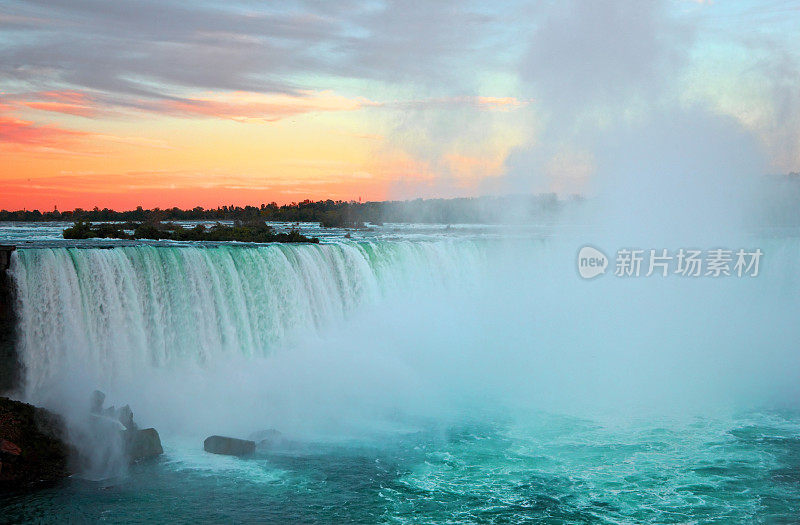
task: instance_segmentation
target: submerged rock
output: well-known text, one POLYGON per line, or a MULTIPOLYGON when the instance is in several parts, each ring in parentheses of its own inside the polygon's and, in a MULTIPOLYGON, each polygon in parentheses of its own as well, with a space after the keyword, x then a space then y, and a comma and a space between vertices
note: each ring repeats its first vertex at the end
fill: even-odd
POLYGON ((55 482, 70 475, 68 460, 71 450, 64 440, 64 422, 60 417, 44 409, 6 398, 0 396, 0 490, 13 490, 27 488, 42 483, 55 482))
POLYGON ((207 438, 204 442, 204 450, 212 453, 225 455, 240 456, 249 455, 255 453, 255 442, 250 440, 246 440, 229 437, 215 435, 207 438))
POLYGON ((137 430, 129 430, 125 431, 126 437, 127 452, 132 462, 157 456, 162 454, 163 450, 158 432, 152 428, 137 430))

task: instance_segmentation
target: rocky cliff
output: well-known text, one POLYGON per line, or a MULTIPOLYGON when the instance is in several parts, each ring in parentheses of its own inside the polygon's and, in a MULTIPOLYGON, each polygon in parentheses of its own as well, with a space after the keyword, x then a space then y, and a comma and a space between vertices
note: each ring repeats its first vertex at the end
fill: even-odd
POLYGON ((71 450, 62 439, 64 435, 64 422, 60 417, 42 408, 6 398, 0 396, 0 490, 7 490, 28 488, 41 484, 52 483, 70 475, 68 463, 71 450))

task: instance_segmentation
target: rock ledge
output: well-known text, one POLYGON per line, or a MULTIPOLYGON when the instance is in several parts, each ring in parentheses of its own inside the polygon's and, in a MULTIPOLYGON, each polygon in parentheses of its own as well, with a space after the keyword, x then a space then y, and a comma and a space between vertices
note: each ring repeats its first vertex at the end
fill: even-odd
POLYGON ((71 475, 68 461, 72 450, 63 439, 65 430, 63 418, 42 408, 0 396, 0 490, 14 490, 30 488, 40 484, 52 483, 71 475))

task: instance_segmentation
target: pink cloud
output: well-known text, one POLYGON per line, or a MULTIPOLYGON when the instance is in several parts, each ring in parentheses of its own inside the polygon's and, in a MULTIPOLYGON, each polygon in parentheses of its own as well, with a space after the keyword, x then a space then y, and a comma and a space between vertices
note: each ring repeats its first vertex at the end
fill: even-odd
POLYGON ((65 90, 66 91, 49 91, 18 95, 7 97, 6 109, 8 109, 8 103, 13 104, 19 107, 23 107, 40 111, 60 113, 84 117, 91 117, 96 116, 99 112, 98 106, 90 96, 81 92, 65 90))
POLYGON ((348 98, 329 91, 308 92, 302 96, 279 94, 262 94, 249 92, 213 93, 181 100, 164 102, 161 107, 165 112, 187 116, 202 116, 233 120, 241 122, 254 121, 270 122, 307 113, 322 112, 354 111, 365 107, 378 105, 364 98, 348 98))
POLYGON ((12 116, 0 116, 0 143, 28 146, 44 146, 63 145, 64 142, 79 137, 90 135, 86 132, 66 129, 50 125, 37 125, 32 122, 19 119, 12 116))

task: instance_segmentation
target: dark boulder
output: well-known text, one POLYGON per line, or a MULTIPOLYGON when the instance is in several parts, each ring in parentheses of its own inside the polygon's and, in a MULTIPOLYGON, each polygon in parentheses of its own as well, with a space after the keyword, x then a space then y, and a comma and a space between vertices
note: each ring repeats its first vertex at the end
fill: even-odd
POLYGON ((40 484, 55 482, 70 475, 68 460, 71 450, 63 439, 65 429, 63 420, 58 416, 44 409, 6 398, 0 396, 0 490, 13 490, 27 488, 40 484))
POLYGON ((158 432, 153 428, 137 430, 125 430, 127 451, 131 461, 138 461, 144 459, 155 457, 162 454, 163 450, 158 432))
POLYGON ((240 456, 249 455, 255 453, 255 442, 250 440, 245 440, 222 436, 215 435, 207 438, 204 442, 204 450, 212 453, 225 455, 240 456))

